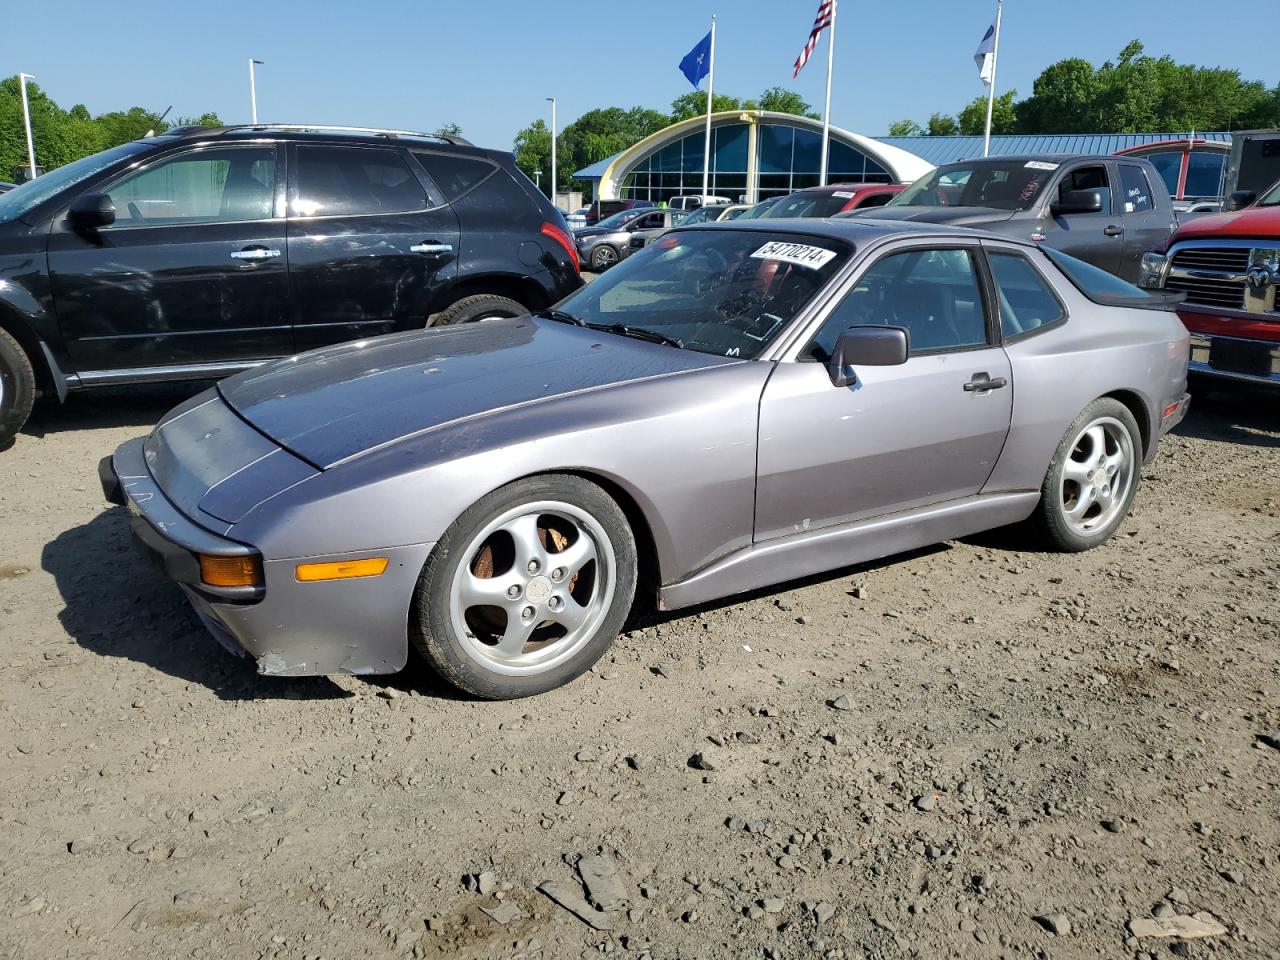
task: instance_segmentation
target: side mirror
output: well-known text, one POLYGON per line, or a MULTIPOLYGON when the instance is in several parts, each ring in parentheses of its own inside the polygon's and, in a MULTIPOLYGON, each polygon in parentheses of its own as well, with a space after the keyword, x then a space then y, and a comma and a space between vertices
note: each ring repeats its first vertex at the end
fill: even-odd
POLYGON ((860 365, 871 366, 890 366, 905 363, 910 353, 910 339, 908 331, 900 326, 853 326, 838 338, 828 365, 828 371, 834 386, 847 387, 858 381, 853 367, 860 365))
POLYGON ((96 228, 113 224, 116 218, 116 209, 109 195, 102 193, 91 192, 82 195, 74 200, 68 211, 68 217, 74 226, 82 228, 96 228))
POLYGON ((1245 190, 1239 190, 1230 194, 1222 209, 1227 212, 1232 212, 1240 210, 1250 206, 1256 201, 1257 197, 1255 191, 1245 190))
POLYGON ((1051 213, 1055 216, 1066 214, 1084 214, 1101 212, 1104 206, 1104 192, 1101 188, 1065 191, 1058 202, 1051 204, 1051 213))

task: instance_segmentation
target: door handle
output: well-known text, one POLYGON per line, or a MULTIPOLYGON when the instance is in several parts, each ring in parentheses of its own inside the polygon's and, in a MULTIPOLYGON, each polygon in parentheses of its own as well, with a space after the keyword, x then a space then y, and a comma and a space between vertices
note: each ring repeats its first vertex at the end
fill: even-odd
POLYGON ((266 260, 279 257, 281 256, 281 251, 277 249, 262 247, 249 247, 240 250, 231 252, 230 257, 234 259, 253 262, 266 260))
POLYGON ((972 375, 971 380, 963 385, 963 389, 967 392, 984 392, 1005 387, 1008 381, 1003 377, 992 378, 985 372, 979 372, 972 375))
POLYGON ((409 251, 415 253, 427 255, 436 255, 450 253, 454 250, 452 244, 433 242, 424 242, 410 246, 409 251))
POLYGON ((1113 237, 1122 235, 1124 231, 1123 226, 1109 225, 1103 229, 1104 236, 1113 237))

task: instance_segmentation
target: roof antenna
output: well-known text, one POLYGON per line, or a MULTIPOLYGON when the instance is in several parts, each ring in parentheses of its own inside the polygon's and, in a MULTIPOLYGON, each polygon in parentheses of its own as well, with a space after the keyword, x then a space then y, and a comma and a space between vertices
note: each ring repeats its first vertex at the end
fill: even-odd
MULTIPOLYGON (((164 121, 164 119, 172 109, 172 104, 156 119, 156 124, 158 125, 164 121)), ((144 138, 153 138, 156 134, 155 128, 153 127, 148 130, 144 136, 144 138)))

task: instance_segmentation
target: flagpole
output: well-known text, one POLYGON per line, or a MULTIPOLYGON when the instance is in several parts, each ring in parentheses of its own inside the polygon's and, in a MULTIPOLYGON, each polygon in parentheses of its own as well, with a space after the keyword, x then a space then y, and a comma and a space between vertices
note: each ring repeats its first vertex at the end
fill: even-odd
POLYGON ((992 66, 986 115, 983 151, 983 158, 989 156, 989 151, 996 80, 1003 0, 998 0, 997 13, 995 24, 994 43, 992 55, 992 66))
POLYGON ((711 144, 711 119, 713 108, 714 65, 715 53, 716 18, 713 14, 710 35, 710 59, 708 76, 707 99, 707 106, 704 147, 704 169, 702 193, 704 204, 708 202, 706 198, 709 194, 709 175, 711 144))
POLYGON ((828 168, 829 134, 829 124, 834 53, 834 46, 836 19, 838 0, 832 0, 831 16, 828 39, 829 47, 828 66, 826 82, 820 168, 820 186, 825 186, 827 182, 828 168))

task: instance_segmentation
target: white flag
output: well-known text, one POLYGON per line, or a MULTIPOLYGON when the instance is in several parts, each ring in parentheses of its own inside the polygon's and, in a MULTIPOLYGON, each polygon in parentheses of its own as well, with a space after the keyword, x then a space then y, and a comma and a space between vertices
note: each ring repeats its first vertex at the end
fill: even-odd
POLYGON ((994 70, 995 52, 995 27, 993 23, 988 29, 984 35, 973 58, 979 69, 980 78, 984 84, 991 84, 994 70))

